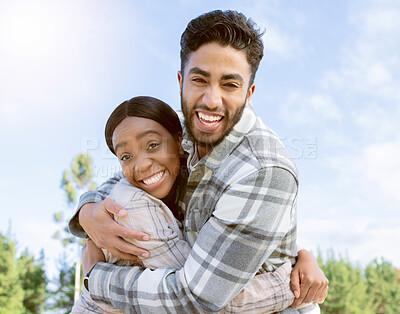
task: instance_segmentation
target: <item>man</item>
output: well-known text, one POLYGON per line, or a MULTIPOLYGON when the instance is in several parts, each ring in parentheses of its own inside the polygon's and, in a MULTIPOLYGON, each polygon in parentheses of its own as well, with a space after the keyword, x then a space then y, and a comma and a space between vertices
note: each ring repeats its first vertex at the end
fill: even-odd
MULTIPOLYGON (((89 289, 94 300, 108 303, 127 312, 219 312, 258 272, 273 271, 289 260, 294 264, 297 251, 295 243, 296 227, 297 171, 276 135, 257 118, 250 104, 250 100, 255 90, 254 78, 263 54, 261 35, 253 23, 240 13, 229 11, 213 11, 200 16, 189 23, 181 39, 181 70, 178 74, 185 128, 182 146, 189 154, 188 160, 189 176, 185 189, 179 193, 179 208, 185 214, 184 231, 192 250, 183 268, 176 271, 166 269, 146 270, 138 268, 125 268, 97 262, 95 257, 84 264, 85 272, 90 270, 89 289)), ((129 246, 118 237, 145 239, 144 233, 130 231, 116 226, 106 212, 118 213, 121 208, 109 200, 96 204, 91 204, 103 200, 112 187, 114 178, 97 193, 90 193, 83 196, 80 202, 80 212, 70 221, 70 229, 75 234, 79 234, 78 217, 81 226, 98 246, 106 248, 123 258, 131 258, 127 251, 144 256, 149 253, 129 246)), ((323 301, 327 292, 327 281, 323 274, 317 274, 317 284, 301 286, 304 301, 323 301)))

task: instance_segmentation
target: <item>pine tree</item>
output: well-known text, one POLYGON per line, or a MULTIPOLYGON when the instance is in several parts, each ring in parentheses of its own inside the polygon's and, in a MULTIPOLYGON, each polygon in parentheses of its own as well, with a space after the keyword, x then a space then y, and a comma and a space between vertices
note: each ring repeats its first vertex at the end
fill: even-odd
POLYGON ((67 256, 66 252, 64 251, 63 255, 59 257, 58 264, 58 277, 53 280, 55 287, 49 294, 51 298, 52 302, 48 307, 49 310, 57 310, 57 313, 70 313, 74 303, 74 297, 75 275, 75 267, 73 262, 69 262, 67 256))
POLYGON ((367 265, 365 272, 368 285, 368 292, 373 300, 373 305, 374 313, 383 313, 387 314, 396 313, 400 313, 400 279, 398 270, 396 270, 392 264, 382 259, 380 264, 376 259, 367 265))
POLYGON ((346 257, 346 259, 342 258, 336 259, 332 250, 328 255, 327 261, 324 265, 320 254, 318 258, 319 264, 329 281, 329 293, 327 298, 321 306, 321 313, 335 313, 339 314, 346 313, 374 313, 371 307, 373 303, 367 293, 367 285, 365 279, 359 266, 353 267, 346 257))
MULTIPOLYGON (((86 154, 81 153, 73 159, 71 165, 70 169, 65 170, 62 175, 61 187, 65 192, 67 199, 68 208, 73 210, 76 203, 77 195, 81 194, 89 190, 96 190, 96 183, 92 180, 93 174, 92 158, 86 154)), ((64 247, 66 247, 70 244, 79 243, 83 244, 83 241, 81 241, 70 234, 68 228, 67 223, 72 214, 70 209, 67 214, 64 210, 62 210, 55 213, 53 217, 55 222, 61 224, 62 228, 53 235, 53 238, 60 239, 64 247)))
POLYGON ((17 261, 17 265, 19 276, 20 281, 23 289, 23 304, 25 309, 25 313, 39 313, 43 311, 45 303, 46 297, 46 291, 47 279, 45 275, 44 262, 44 253, 42 249, 40 257, 37 261, 26 248, 25 250, 20 256, 17 261))
MULTIPOLYGON (((77 195, 87 191, 96 189, 96 183, 92 180, 93 176, 92 158, 86 154, 81 153, 72 160, 71 167, 63 172, 61 183, 61 188, 65 191, 67 198, 67 203, 70 209, 74 209, 77 195)), ((73 298, 76 301, 79 295, 80 289, 80 280, 82 276, 80 272, 81 267, 79 258, 81 250, 80 250, 85 240, 73 237, 69 232, 67 222, 71 215, 71 214, 66 215, 64 211, 60 211, 54 214, 54 220, 62 226, 61 230, 59 230, 54 234, 53 238, 60 239, 64 247, 65 248, 71 245, 75 245, 77 257, 75 267, 76 285, 75 283, 73 298)))
POLYGON ((0 314, 19 313, 24 313, 23 298, 23 291, 19 279, 15 257, 16 252, 15 248, 15 244, 9 237, 5 237, 0 232, 0 314))

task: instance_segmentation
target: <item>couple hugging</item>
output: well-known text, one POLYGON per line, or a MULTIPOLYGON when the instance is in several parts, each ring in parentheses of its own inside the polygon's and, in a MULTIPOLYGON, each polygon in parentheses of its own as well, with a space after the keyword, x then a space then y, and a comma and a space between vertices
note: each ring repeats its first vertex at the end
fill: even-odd
POLYGON ((297 171, 276 134, 262 123, 253 110, 250 100, 255 90, 254 78, 263 54, 262 35, 253 22, 238 12, 217 10, 202 15, 190 21, 181 38, 181 70, 177 73, 180 86, 182 114, 180 118, 166 103, 151 97, 136 97, 124 102, 113 111, 107 122, 105 132, 107 145, 120 162, 123 171, 106 182, 96 192, 88 192, 81 197, 77 212, 68 224, 73 235, 90 238, 83 250, 83 270, 85 277, 80 298, 71 313, 299 313, 319 313, 318 305, 327 297, 328 281, 308 251, 296 249, 296 203, 298 187, 297 171))

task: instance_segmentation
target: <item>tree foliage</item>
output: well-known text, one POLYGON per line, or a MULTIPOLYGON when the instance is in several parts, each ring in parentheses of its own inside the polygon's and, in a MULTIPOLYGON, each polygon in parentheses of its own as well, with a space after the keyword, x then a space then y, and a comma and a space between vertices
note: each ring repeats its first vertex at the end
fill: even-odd
MULTIPOLYGON (((96 190, 96 185, 93 179, 93 165, 92 158, 87 154, 79 153, 72 161, 70 167, 63 172, 61 182, 61 187, 64 191, 67 199, 67 204, 69 209, 74 209, 78 195, 89 190, 96 190)), ((65 212, 65 210, 61 210, 54 213, 53 218, 55 222, 61 225, 61 229, 55 232, 52 238, 59 239, 64 247, 66 247, 70 244, 79 242, 79 240, 71 235, 68 230, 67 222, 72 214, 72 211, 65 212)))
MULTIPOLYGON (((80 246, 84 243, 84 239, 79 239, 72 236, 69 232, 67 223, 72 215, 77 198, 81 194, 87 191, 96 189, 96 185, 93 179, 93 170, 92 159, 88 154, 79 153, 72 161, 70 167, 63 172, 61 180, 61 187, 64 191, 66 196, 68 213, 64 209, 54 213, 53 217, 55 222, 59 224, 60 228, 52 237, 60 240, 64 248, 64 258, 65 256, 65 249, 74 243, 76 252, 73 256, 80 255, 80 246)), ((79 257, 74 268, 65 258, 60 263, 59 276, 57 280, 57 288, 53 291, 53 295, 56 301, 52 308, 62 309, 68 312, 72 307, 74 300, 74 295, 76 299, 79 294, 80 282, 75 282, 75 267, 78 271, 80 267, 79 257), (74 294, 76 290, 76 296, 74 294)), ((78 278, 83 276, 77 272, 78 278)))
POLYGON ((48 307, 49 310, 57 310, 57 313, 70 313, 74 303, 74 297, 75 275, 75 267, 73 263, 68 261, 67 254, 66 256, 65 250, 63 254, 58 261, 58 277, 53 280, 54 287, 50 293, 51 301, 48 307))
POLYGON ((318 257, 319 264, 329 281, 329 294, 325 301, 321 306, 321 312, 330 314, 355 313, 374 313, 400 313, 400 281, 399 270, 395 268, 392 264, 384 260, 380 263, 376 260, 367 265, 364 271, 360 266, 353 266, 347 258, 342 257, 336 258, 332 250, 330 251, 324 263, 320 253, 318 257))
POLYGON ((44 256, 42 251, 40 258, 36 260, 26 249, 17 259, 16 254, 15 242, 8 236, 3 236, 0 232, 0 313, 38 313, 43 312, 46 295, 46 288, 47 280, 45 275, 44 260, 44 256))
POLYGON ((0 313, 24 313, 23 298, 23 291, 19 279, 17 264, 15 257, 16 253, 15 244, 9 237, 5 237, 0 232, 0 313))
POLYGON ((44 267, 44 253, 42 250, 39 259, 35 260, 26 248, 17 260, 17 265, 20 281, 23 291, 23 304, 25 309, 25 313, 40 313, 44 309, 46 298, 46 290, 47 280, 44 267))
POLYGON ((368 285, 368 293, 372 298, 374 313, 400 313, 400 281, 399 270, 396 270, 391 263, 382 259, 381 264, 376 259, 367 265, 365 272, 368 285))

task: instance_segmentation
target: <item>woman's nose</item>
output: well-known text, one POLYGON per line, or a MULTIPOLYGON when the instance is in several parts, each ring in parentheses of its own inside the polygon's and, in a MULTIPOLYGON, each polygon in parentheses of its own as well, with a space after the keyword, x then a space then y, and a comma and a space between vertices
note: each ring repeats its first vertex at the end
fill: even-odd
POLYGON ((152 162, 150 158, 147 157, 149 156, 137 156, 137 158, 134 167, 135 171, 143 171, 148 170, 148 169, 152 164, 152 162))

